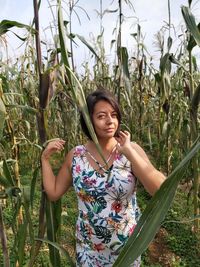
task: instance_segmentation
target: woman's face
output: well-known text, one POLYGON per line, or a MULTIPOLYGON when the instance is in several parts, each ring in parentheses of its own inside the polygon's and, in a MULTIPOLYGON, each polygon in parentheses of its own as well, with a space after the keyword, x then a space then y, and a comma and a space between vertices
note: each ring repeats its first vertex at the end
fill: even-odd
POLYGON ((100 101, 96 103, 94 107, 94 111, 92 117, 94 127, 98 138, 110 138, 114 136, 116 131, 117 131, 119 124, 117 116, 117 112, 114 109, 107 101, 101 100, 100 101))

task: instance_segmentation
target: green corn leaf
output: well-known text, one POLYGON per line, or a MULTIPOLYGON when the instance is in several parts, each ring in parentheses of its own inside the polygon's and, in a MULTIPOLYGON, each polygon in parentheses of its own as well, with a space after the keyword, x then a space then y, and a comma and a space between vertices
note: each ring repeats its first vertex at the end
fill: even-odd
POLYGON ((193 117, 195 114, 197 117, 198 112, 198 110, 200 103, 200 83, 199 83, 195 90, 194 94, 191 101, 191 108, 193 113, 193 117))
POLYGON ((9 252, 8 254, 7 238, 6 233, 4 225, 3 217, 3 213, 1 205, 0 206, 0 233, 2 248, 3 253, 0 255, 2 255, 1 258, 1 263, 5 265, 2 266, 9 267, 10 267, 9 252))
MULTIPOLYGON (((42 191, 40 203, 39 220, 38 234, 38 238, 43 238, 45 233, 46 225, 45 219, 46 203, 47 201, 46 194, 43 192, 42 191)), ((37 238, 37 242, 35 242, 34 246, 35 247, 30 250, 35 251, 30 255, 30 259, 28 263, 27 264, 28 267, 30 267, 34 266, 34 263, 38 254, 40 250, 41 244, 41 240, 40 242, 37 238)))
POLYGON ((127 242, 113 266, 114 267, 121 267, 128 266, 132 263, 142 254, 154 237, 160 226, 172 202, 175 195, 178 184, 182 177, 187 167, 187 165, 190 161, 200 149, 200 137, 198 139, 186 156, 164 182, 161 187, 152 198, 147 206, 140 219, 132 235, 127 242))
POLYGON ((130 77, 128 61, 128 52, 126 47, 118 47, 117 52, 118 50, 118 57, 120 60, 120 64, 122 68, 122 73, 125 86, 126 89, 128 93, 130 99, 131 94, 131 90, 130 77))
POLYGON ((120 59, 122 66, 123 71, 123 75, 125 75, 129 80, 130 76, 129 72, 128 59, 128 55, 127 48, 125 47, 118 47, 118 56, 120 59))
POLYGON ((15 184, 10 171, 6 160, 4 160, 3 163, 3 172, 4 176, 7 180, 8 181, 10 186, 14 186, 15 184))
POLYGON ((64 24, 62 13, 61 1, 59 0, 57 1, 58 5, 58 26, 59 38, 60 42, 61 54, 64 65, 68 67, 67 69, 66 67, 67 79, 70 85, 72 85, 71 76, 70 72, 69 71, 70 66, 69 63, 68 52, 66 38, 66 34, 64 24))
POLYGON ((191 34, 194 38, 194 39, 199 47, 200 45, 200 32, 197 25, 196 26, 195 18, 188 7, 184 6, 181 7, 182 14, 186 24, 187 28, 191 34))
POLYGON ((0 36, 4 34, 8 31, 13 27, 24 28, 33 33, 34 31, 34 29, 28 25, 20 23, 16 21, 6 20, 2 20, 0 23, 0 36))
POLYGON ((195 40, 193 36, 191 35, 190 35, 187 45, 187 49, 188 51, 192 51, 193 48, 197 45, 195 40))
POLYGON ((167 40, 167 44, 168 52, 170 50, 173 42, 173 39, 169 36, 167 40))
POLYGON ((3 130, 5 122, 6 114, 6 108, 2 99, 1 98, 1 79, 0 81, 0 139, 2 138, 3 130))
POLYGON ((56 242, 52 242, 46 239, 36 238, 36 240, 43 242, 45 242, 56 248, 58 250, 59 250, 62 255, 66 257, 66 258, 70 263, 70 267, 74 267, 76 266, 72 259, 71 258, 68 252, 62 247, 57 243, 56 242))
POLYGON ((19 226, 18 237, 18 252, 19 262, 19 266, 23 266, 24 259, 25 255, 25 244, 27 233, 27 226, 28 224, 26 218, 24 222, 24 223, 19 226))
POLYGON ((160 66, 161 76, 165 75, 164 74, 164 73, 168 68, 169 62, 169 58, 170 54, 168 53, 167 53, 161 58, 160 63, 160 65, 159 68, 160 66))
POLYGON ((33 177, 31 181, 30 194, 30 199, 31 207, 33 208, 34 199, 35 191, 36 182, 38 177, 40 168, 38 167, 34 170, 33 175, 33 177))
POLYGON ((170 54, 169 58, 170 62, 179 66, 182 68, 184 68, 182 69, 186 72, 188 72, 188 71, 182 63, 181 65, 181 62, 175 58, 176 57, 172 54, 170 54))
MULTIPOLYGON (((57 235, 61 221, 61 200, 57 200, 59 201, 53 202, 47 201, 46 215, 47 233, 48 239, 53 242, 56 242, 57 240, 57 235)), ((52 266, 57 267, 59 267, 61 263, 60 262, 60 256, 59 252, 55 247, 49 246, 50 259, 52 266)))
POLYGON ((107 9, 106 8, 103 12, 103 16, 104 15, 107 13, 114 13, 118 12, 118 8, 113 10, 107 9))
POLYGON ((76 35, 82 43, 86 45, 90 51, 94 54, 97 59, 97 60, 101 61, 101 59, 97 54, 95 50, 91 45, 92 44, 90 44, 86 41, 84 37, 77 34, 76 35))
MULTIPOLYGON (((24 195, 23 193, 24 198, 23 207, 24 205, 25 217, 26 219, 28 224, 29 232, 30 242, 29 240, 31 247, 30 254, 32 255, 34 252, 34 245, 35 241, 34 236, 34 229, 32 221, 32 219, 29 208, 29 200, 30 200, 29 198, 27 202, 26 200, 27 200, 26 192, 24 195)), ((31 191, 28 189, 27 187, 27 191, 31 191)), ((24 194, 24 189, 23 192, 24 194)), ((29 193, 28 194, 29 196, 29 193)))
POLYGON ((0 176, 0 185, 4 186, 6 188, 10 186, 10 184, 8 180, 4 177, 0 176))
POLYGON ((164 225, 170 223, 185 224, 193 222, 198 219, 200 219, 200 215, 195 215, 197 216, 192 216, 191 218, 184 220, 177 220, 179 221, 173 220, 166 221, 161 225, 164 225))
POLYGON ((12 104, 8 104, 10 105, 6 105, 6 107, 13 108, 19 108, 26 112, 27 112, 34 115, 38 113, 37 109, 31 107, 27 105, 22 105, 12 104))

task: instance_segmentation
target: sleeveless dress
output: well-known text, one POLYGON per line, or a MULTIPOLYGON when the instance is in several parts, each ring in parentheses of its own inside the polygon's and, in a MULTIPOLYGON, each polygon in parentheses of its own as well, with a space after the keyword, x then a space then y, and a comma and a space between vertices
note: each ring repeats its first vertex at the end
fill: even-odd
MULTIPOLYGON (((73 184, 78 200, 78 209, 79 213, 76 226, 76 267, 111 267, 117 258, 121 250, 136 226, 140 213, 137 203, 135 190, 136 184, 136 178, 131 170, 131 164, 123 154, 116 153, 113 165, 103 174, 98 173, 90 164, 86 156, 87 151, 84 145, 80 145, 75 148, 72 164, 72 170, 73 184)), ((130 266, 140 266, 140 257, 130 266)))

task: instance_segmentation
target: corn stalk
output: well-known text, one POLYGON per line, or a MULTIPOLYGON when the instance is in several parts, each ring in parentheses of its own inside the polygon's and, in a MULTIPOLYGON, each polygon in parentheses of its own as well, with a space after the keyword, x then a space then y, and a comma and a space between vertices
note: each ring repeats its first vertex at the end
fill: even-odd
MULTIPOLYGON (((50 85, 50 77, 49 72, 43 72, 42 65, 42 58, 40 38, 39 21, 39 4, 37 0, 33 0, 34 10, 34 20, 36 33, 35 34, 36 45, 37 57, 37 71, 39 79, 39 108, 37 116, 38 128, 39 135, 41 144, 44 144, 47 138, 46 126, 47 124, 46 119, 47 121, 45 108, 47 107, 49 99, 50 85)), ((48 201, 45 193, 43 189, 43 185, 41 185, 41 195, 40 204, 39 219, 39 223, 38 238, 40 239, 44 237, 46 225, 45 222, 45 211, 47 211, 47 203, 50 210, 51 210, 53 204, 48 201)), ((47 234, 50 240, 56 242, 56 235, 57 227, 55 227, 55 221, 53 220, 54 216, 49 216, 49 213, 46 213, 47 226, 47 234)), ((51 246, 49 247, 50 253, 50 258, 52 265, 57 267, 60 266, 60 259, 59 252, 51 246)), ((41 245, 41 241, 37 240, 35 246, 34 252, 31 256, 31 258, 29 262, 29 266, 32 266, 39 251, 41 245)))
POLYGON ((4 266, 6 267, 10 267, 9 255, 7 247, 7 239, 4 226, 3 219, 3 217, 2 208, 0 204, 0 238, 2 246, 3 254, 4 266))
MULTIPOLYGON (((190 96, 191 102, 190 102, 191 134, 191 142, 193 142, 197 136, 198 134, 198 110, 200 102, 200 85, 199 83, 196 89, 194 89, 193 72, 192 55, 192 50, 196 45, 200 46, 200 24, 197 26, 193 15, 190 10, 190 8, 183 6, 181 10, 188 30, 189 32, 189 42, 187 47, 189 54, 189 67, 190 89, 190 96)), ((199 166, 200 160, 198 156, 196 156, 193 161, 193 173, 194 181, 193 179, 194 193, 194 216, 199 216, 200 214, 200 202, 199 198, 200 188, 200 171, 199 166)), ((199 231, 200 227, 200 219, 195 219, 194 224, 195 231, 199 231)))
POLYGON ((117 88, 118 103, 120 103, 120 97, 121 91, 123 87, 123 78, 122 61, 122 55, 121 51, 122 43, 122 15, 123 17, 122 10, 122 0, 120 0, 118 1, 119 9, 119 26, 117 42, 118 60, 119 75, 118 90, 117 88))

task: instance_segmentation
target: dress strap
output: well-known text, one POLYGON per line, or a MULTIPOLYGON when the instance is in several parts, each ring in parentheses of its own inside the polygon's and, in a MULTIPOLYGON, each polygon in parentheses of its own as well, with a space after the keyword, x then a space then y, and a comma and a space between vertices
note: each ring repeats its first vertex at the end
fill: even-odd
POLYGON ((104 165, 100 164, 92 154, 88 151, 86 147, 84 147, 85 149, 85 153, 87 153, 98 166, 99 168, 99 170, 101 170, 105 172, 108 170, 105 168, 108 164, 112 157, 114 152, 115 152, 116 148, 116 147, 115 145, 110 153, 108 158, 107 159, 105 164, 104 165))

